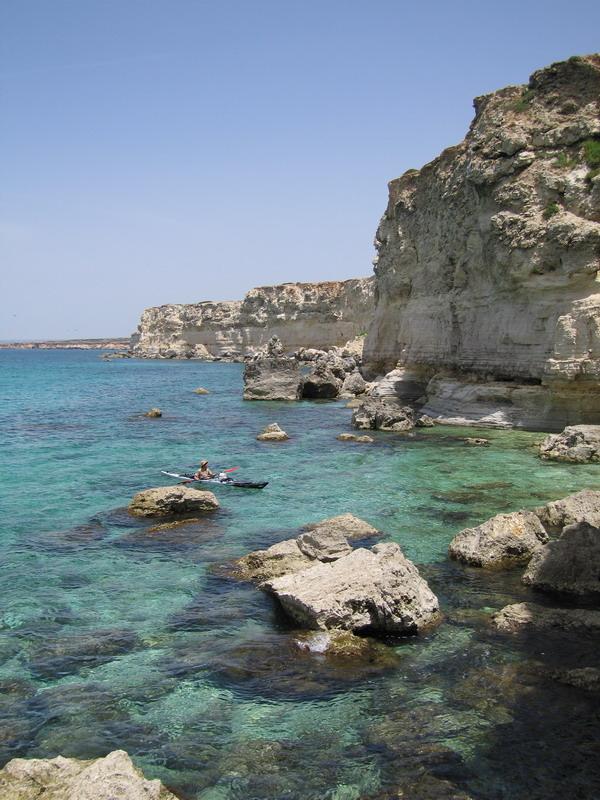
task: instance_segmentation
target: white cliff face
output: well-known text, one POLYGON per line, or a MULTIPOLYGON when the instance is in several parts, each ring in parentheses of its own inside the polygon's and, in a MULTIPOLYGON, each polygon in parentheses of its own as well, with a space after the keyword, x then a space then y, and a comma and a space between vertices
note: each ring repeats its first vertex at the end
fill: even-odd
MULTIPOLYGON (((376 235, 376 311, 365 345, 364 360, 371 374, 387 372, 397 366, 427 388, 427 414, 469 421, 557 428, 578 422, 600 422, 600 175, 595 175, 592 150, 600 147, 600 55, 563 61, 534 73, 527 87, 509 87, 475 100, 476 115, 465 140, 419 170, 411 170, 389 184, 389 203, 376 235), (483 415, 474 410, 461 414, 465 382, 472 385, 483 380, 498 383, 484 391, 487 406, 483 415), (521 397, 515 393, 521 383, 526 385, 521 397)), ((477 405, 476 390, 466 400, 477 405)))
POLYGON ((372 278, 317 283, 293 283, 253 289, 240 301, 169 305, 145 309, 136 334, 131 338, 134 354, 149 357, 193 357, 204 358, 234 354, 243 355, 266 344, 273 335, 278 336, 287 352, 303 348, 326 348, 341 345, 367 330, 371 321, 374 307, 374 282, 372 278))

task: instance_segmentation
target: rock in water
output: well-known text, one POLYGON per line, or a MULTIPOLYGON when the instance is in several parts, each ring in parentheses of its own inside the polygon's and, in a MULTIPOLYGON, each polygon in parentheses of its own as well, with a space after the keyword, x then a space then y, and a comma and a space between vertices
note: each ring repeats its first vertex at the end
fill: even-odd
POLYGON ((364 394, 366 390, 366 383, 358 370, 355 371, 347 375, 344 380, 341 389, 341 394, 344 395, 355 395, 353 396, 364 394))
POLYGON ((272 423, 264 428, 262 432, 255 438, 259 441, 265 441, 276 442, 289 440, 289 437, 285 431, 283 431, 277 423, 272 423))
POLYGON ((463 440, 467 445, 474 446, 489 446, 490 443, 488 439, 479 437, 467 437, 463 440))
POLYGON ((420 170, 413 169, 389 183, 388 204, 376 234, 376 309, 365 344, 363 370, 374 377, 398 366, 419 370, 427 383, 427 400, 422 411, 439 421, 462 418, 473 424, 484 419, 492 425, 518 425, 554 431, 572 423, 600 424, 600 286, 596 278, 600 267, 600 182, 586 162, 586 142, 599 137, 600 54, 555 63, 534 73, 525 87, 511 86, 475 99, 475 117, 463 142, 448 148, 420 170))
POLYGON ((219 504, 214 494, 208 491, 200 491, 192 488, 181 486, 172 486, 170 487, 157 487, 140 492, 133 497, 128 509, 131 514, 135 516, 145 517, 168 516, 213 511, 219 508, 219 504))
POLYGON ((209 391, 205 388, 203 387, 199 387, 194 390, 195 395, 196 394, 201 395, 208 395, 209 391))
POLYGON ((300 399, 301 389, 301 376, 299 363, 295 359, 280 357, 258 357, 245 363, 244 374, 244 389, 243 396, 245 400, 280 400, 295 401, 300 399))
POLYGON ((579 425, 566 427, 562 433, 548 436, 540 446, 540 454, 542 459, 576 463, 583 463, 600 462, 600 425, 579 425))
POLYGON ((128 754, 121 750, 115 750, 105 757, 92 760, 81 760, 59 756, 53 759, 12 759, 0 772, 0 799, 5 800, 47 800, 176 800, 175 796, 164 787, 159 780, 146 780, 141 772, 135 768, 128 754))
POLYGON ((565 526, 580 521, 585 521, 600 528, 600 491, 586 489, 562 499, 551 502, 544 506, 533 510, 547 530, 554 533, 560 533, 565 526))
POLYGON ((299 625, 313 629, 341 629, 365 633, 388 634, 418 634, 440 621, 439 603, 414 565, 405 557, 397 543, 375 545, 372 550, 358 549, 331 563, 321 563, 291 575, 286 575, 266 582, 265 587, 277 597, 284 609, 299 625))
POLYGON ((335 375, 326 362, 319 361, 312 372, 302 381, 302 397, 309 399, 335 399, 338 395, 342 386, 342 380, 335 375))
POLYGON ((492 622, 500 631, 515 632, 525 628, 542 629, 556 629, 581 632, 592 631, 600 631, 600 611, 596 610, 567 608, 566 609, 546 607, 530 603, 520 603, 507 606, 492 616, 492 622))
POLYGON ((535 588, 552 593, 562 594, 578 597, 597 599, 600 595, 600 527, 581 521, 565 526, 559 539, 552 541, 534 554, 523 577, 523 582, 535 588))
POLYGON ((520 511, 509 514, 500 514, 473 528, 467 528, 456 535, 450 544, 448 552, 451 558, 473 566, 500 569, 527 564, 532 557, 548 540, 548 536, 539 519, 534 513, 527 511, 520 511))
POLYGON ((366 435, 360 435, 348 433, 340 433, 336 438, 340 441, 350 441, 358 443, 373 443, 374 439, 370 436, 366 435))
POLYGON ((349 513, 345 513, 337 516, 304 526, 304 530, 311 531, 317 531, 322 534, 327 533, 334 535, 341 534, 348 540, 353 540, 367 538, 380 535, 380 531, 365 521, 349 513))
POLYGON ((356 428, 366 430, 373 429, 402 432, 411 430, 414 426, 414 414, 412 408, 400 405, 395 401, 389 399, 367 398, 354 412, 352 416, 352 423, 356 428))
POLYGON ((145 412, 144 416, 151 418, 158 418, 162 417, 162 411, 158 408, 151 408, 149 411, 145 412))

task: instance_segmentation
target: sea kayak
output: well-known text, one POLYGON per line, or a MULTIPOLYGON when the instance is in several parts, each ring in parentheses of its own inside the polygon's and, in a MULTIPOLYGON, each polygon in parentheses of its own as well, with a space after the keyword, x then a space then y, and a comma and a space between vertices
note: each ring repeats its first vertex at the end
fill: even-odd
POLYGON ((193 474, 183 474, 161 470, 161 473, 177 479, 195 483, 202 483, 219 484, 225 486, 236 488, 261 489, 268 485, 267 481, 261 482, 241 481, 228 478, 222 479, 217 477, 199 480, 194 478, 193 474))

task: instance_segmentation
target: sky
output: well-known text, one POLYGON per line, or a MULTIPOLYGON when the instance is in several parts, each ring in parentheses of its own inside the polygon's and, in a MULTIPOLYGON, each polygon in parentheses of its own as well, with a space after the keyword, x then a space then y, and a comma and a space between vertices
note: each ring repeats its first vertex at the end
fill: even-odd
POLYGON ((212 0, 0 0, 0 341, 130 335, 145 307, 167 303, 240 298, 251 287, 289 281, 335 280, 371 274, 374 232, 387 201, 387 181, 434 158, 441 150, 462 140, 473 115, 472 98, 507 85, 526 82, 531 72, 554 61, 599 50, 600 4, 585 0, 505 0, 501 3, 461 0, 212 0))

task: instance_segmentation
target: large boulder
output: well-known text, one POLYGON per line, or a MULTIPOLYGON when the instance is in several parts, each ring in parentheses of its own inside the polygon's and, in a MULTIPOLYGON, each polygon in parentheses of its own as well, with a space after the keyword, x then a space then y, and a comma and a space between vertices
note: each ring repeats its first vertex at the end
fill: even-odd
POLYGON ((81 760, 59 756, 53 759, 30 759, 16 758, 8 762, 0 772, 0 799, 5 800, 91 800, 176 800, 175 796, 164 787, 159 780, 146 780, 140 770, 136 769, 127 753, 117 749, 104 757, 91 760, 81 760))
POLYGON ((276 423, 271 423, 265 427, 262 431, 256 438, 259 441, 276 442, 289 440, 289 437, 285 431, 276 423))
POLYGON ((414 411, 408 406, 401 406, 397 401, 373 398, 368 397, 352 414, 352 423, 356 428, 366 430, 373 429, 404 432, 414 428, 414 411))
POLYGON ((600 527, 600 491, 586 489, 559 500, 551 502, 544 506, 533 510, 547 530, 554 533, 560 533, 565 526, 583 520, 600 527))
POLYGON ((567 526, 563 529, 561 536, 536 552, 532 558, 523 577, 523 582, 535 588, 552 593, 556 593, 579 597, 588 597, 595 598, 600 596, 600 527, 581 521, 567 526))
POLYGON ((340 629, 363 633, 392 634, 418 634, 440 621, 439 602, 412 562, 406 558, 397 543, 377 544, 370 550, 360 548, 330 563, 321 563, 304 570, 267 581, 264 586, 277 597, 284 609, 299 625, 312 629, 340 629))
POLYGON ((128 509, 132 515, 142 517, 155 517, 181 515, 190 515, 195 513, 213 511, 219 508, 219 504, 214 494, 208 491, 202 491, 183 486, 172 486, 168 487, 159 487, 141 491, 133 497, 128 509))
POLYGON ((348 554, 352 549, 348 543, 348 539, 360 539, 380 534, 368 523, 350 514, 343 514, 338 516, 305 526, 304 531, 298 538, 282 541, 264 550, 255 551, 236 560, 230 573, 235 577, 261 584, 270 579, 297 572, 315 565, 321 561, 329 562, 348 554))
POLYGON ((342 384, 342 380, 334 374, 326 361, 319 361, 312 372, 304 378, 302 385, 302 396, 307 399, 335 399, 339 394, 342 384))
POLYGON ((540 445, 540 455, 542 459, 578 463, 600 462, 600 425, 577 425, 566 427, 561 433, 548 436, 540 445))
POLYGON ((354 370, 345 377, 341 389, 341 395, 350 395, 357 396, 365 393, 367 386, 367 384, 358 370, 354 370))
POLYGON ((492 616, 492 623, 500 630, 508 632, 516 632, 524 628, 541 629, 555 629, 580 632, 593 631, 600 632, 600 611, 588 609, 562 608, 553 608, 530 603, 517 603, 505 607, 492 616))
POLYGON ((448 552, 451 558, 473 566, 500 569, 527 564, 532 557, 548 540, 548 536, 538 517, 530 511, 521 511, 508 514, 500 514, 473 528, 464 529, 456 535, 450 544, 448 552))
POLYGON ((243 399, 248 400, 279 400, 294 401, 300 399, 301 391, 301 376, 299 363, 295 359, 278 356, 259 357, 246 362, 243 376, 244 384, 243 399))

